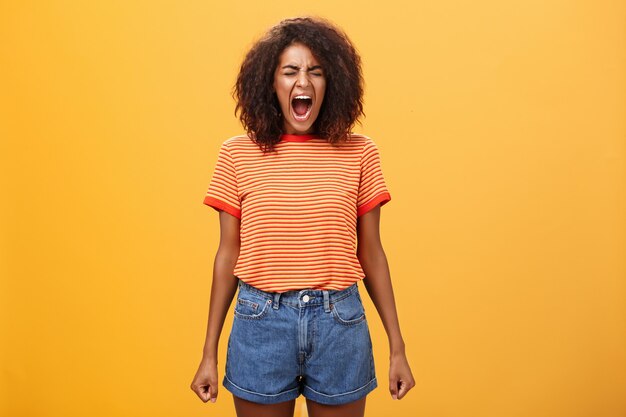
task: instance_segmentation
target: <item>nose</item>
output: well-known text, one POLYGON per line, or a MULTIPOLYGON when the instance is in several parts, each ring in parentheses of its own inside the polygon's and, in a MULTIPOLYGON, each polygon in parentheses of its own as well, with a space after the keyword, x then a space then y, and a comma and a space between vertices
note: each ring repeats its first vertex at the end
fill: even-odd
POLYGON ((296 79, 297 86, 301 87, 305 87, 307 86, 309 81, 307 72, 304 70, 303 70, 298 73, 297 80, 296 79))

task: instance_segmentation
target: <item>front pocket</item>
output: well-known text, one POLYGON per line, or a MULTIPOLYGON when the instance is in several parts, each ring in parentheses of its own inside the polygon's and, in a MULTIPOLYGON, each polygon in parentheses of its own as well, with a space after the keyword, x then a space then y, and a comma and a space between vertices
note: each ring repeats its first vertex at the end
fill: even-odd
POLYGON ((337 322, 343 325, 354 325, 362 322, 366 319, 364 307, 359 297, 353 292, 351 295, 341 300, 330 305, 332 314, 337 322))
POLYGON ((243 296, 239 296, 237 299, 234 311, 235 317, 246 319, 259 319, 266 315, 269 310, 268 308, 273 300, 269 299, 260 299, 243 296))

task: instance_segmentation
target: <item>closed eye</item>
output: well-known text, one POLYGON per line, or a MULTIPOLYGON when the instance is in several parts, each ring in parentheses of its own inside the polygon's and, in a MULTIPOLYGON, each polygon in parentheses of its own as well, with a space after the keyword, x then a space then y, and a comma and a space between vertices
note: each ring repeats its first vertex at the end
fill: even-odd
MULTIPOLYGON (((287 72, 289 73, 284 73, 284 75, 294 75, 297 73, 295 72, 287 72)), ((317 76, 321 76, 324 74, 318 73, 310 73, 313 75, 317 76)))

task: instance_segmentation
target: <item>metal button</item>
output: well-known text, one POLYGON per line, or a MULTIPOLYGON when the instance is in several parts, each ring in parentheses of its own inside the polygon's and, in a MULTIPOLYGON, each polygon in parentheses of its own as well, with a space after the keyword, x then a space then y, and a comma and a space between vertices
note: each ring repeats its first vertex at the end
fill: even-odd
POLYGON ((305 294, 302 298, 302 299, 305 303, 309 301, 310 297, 309 296, 305 294))

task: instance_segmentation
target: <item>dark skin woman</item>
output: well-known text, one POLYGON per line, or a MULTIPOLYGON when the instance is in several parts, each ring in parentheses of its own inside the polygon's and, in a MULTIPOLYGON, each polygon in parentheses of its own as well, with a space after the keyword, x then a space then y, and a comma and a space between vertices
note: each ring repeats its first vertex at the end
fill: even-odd
MULTIPOLYGON (((304 17, 285 20, 271 29, 251 50, 244 60, 234 91, 241 120, 249 135, 260 147, 270 151, 278 141, 281 134, 320 134, 331 143, 340 144, 349 138, 353 125, 363 113, 362 97, 363 87, 359 56, 343 33, 324 19, 304 17), (296 96, 308 103, 308 111, 301 117, 294 109, 296 96)), ((358 218, 357 227, 358 244, 357 256, 365 274, 364 285, 379 314, 388 338, 389 348, 389 393, 393 399, 402 399, 415 384, 405 351, 405 343, 401 334, 387 259, 381 242, 379 230, 381 211, 379 205, 358 218)), ((190 388, 205 402, 215 402, 218 394, 217 350, 224 321, 237 290, 237 278, 232 274, 240 251, 240 219, 226 212, 219 211, 220 240, 214 263, 206 339, 201 362, 190 388)), ((274 404, 258 404, 233 396, 237 416, 293 416, 295 400, 274 404)), ((355 417, 364 415, 366 397, 347 404, 337 405, 325 405, 307 399, 308 414, 313 417, 355 417)))

